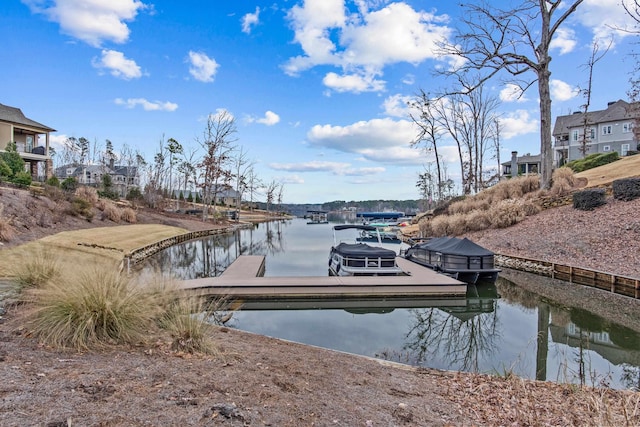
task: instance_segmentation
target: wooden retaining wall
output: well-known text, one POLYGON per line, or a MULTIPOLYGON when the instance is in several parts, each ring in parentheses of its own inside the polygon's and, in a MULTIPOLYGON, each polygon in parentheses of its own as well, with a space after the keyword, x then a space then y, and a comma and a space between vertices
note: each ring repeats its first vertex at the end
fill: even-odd
POLYGON ((596 288, 636 299, 640 299, 640 279, 604 272, 545 261, 496 254, 496 264, 502 267, 529 272, 573 283, 596 288))

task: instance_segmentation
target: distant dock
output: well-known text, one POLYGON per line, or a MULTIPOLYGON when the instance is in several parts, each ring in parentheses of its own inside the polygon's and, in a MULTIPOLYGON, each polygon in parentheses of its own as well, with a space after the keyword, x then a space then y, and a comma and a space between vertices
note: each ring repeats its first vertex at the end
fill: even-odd
POLYGON ((219 277, 192 279, 179 282, 180 288, 202 296, 224 296, 234 299, 324 298, 386 298, 409 297, 436 298, 465 297, 467 289, 466 284, 400 257, 397 258, 398 265, 409 275, 403 276, 296 276, 264 277, 265 265, 265 256, 240 255, 219 277))

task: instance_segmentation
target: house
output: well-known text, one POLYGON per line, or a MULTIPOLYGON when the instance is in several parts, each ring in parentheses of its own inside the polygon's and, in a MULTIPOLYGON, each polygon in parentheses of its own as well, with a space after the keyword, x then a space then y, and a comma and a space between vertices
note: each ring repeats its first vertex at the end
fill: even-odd
POLYGON ((512 156, 511 161, 502 163, 502 177, 512 177, 520 175, 527 175, 540 173, 541 165, 541 155, 532 155, 528 153, 519 157, 517 155, 517 151, 512 151, 512 156))
MULTIPOLYGON (((217 191, 212 189, 212 193, 215 193, 215 197, 212 197, 211 203, 217 205, 230 206, 235 207, 240 197, 240 193, 230 187, 222 184, 217 191)), ((189 190, 172 190, 173 198, 178 199, 181 193, 184 199, 188 199, 189 195, 195 200, 197 196, 202 201, 202 190, 195 191, 189 190)))
POLYGON ((26 165, 34 180, 50 178, 53 172, 51 158, 49 154, 50 134, 56 130, 26 117, 20 109, 0 104, 0 151, 5 151, 9 143, 15 142, 17 151, 21 158, 25 161, 26 165), (44 175, 40 178, 38 171, 40 164, 44 170, 44 175))
POLYGON ((112 162, 108 165, 86 165, 72 164, 59 167, 55 169, 55 175, 58 179, 63 180, 71 177, 76 179, 78 183, 89 186, 100 187, 103 181, 103 177, 106 173, 111 176, 112 189, 118 193, 121 197, 125 197, 131 188, 135 188, 139 187, 138 167, 134 166, 119 166, 112 162))
POLYGON ((630 151, 637 150, 638 142, 633 130, 636 122, 640 117, 639 104, 635 103, 631 104, 621 100, 609 102, 606 109, 597 111, 584 112, 574 112, 573 114, 557 117, 553 130, 554 146, 554 165, 560 166, 569 161, 582 158, 590 154, 617 151, 619 155, 624 156, 630 151))

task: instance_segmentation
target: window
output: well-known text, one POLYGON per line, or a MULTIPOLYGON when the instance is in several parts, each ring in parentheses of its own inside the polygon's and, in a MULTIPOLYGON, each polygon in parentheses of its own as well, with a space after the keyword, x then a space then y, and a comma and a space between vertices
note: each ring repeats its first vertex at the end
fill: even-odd
POLYGON ((604 125, 606 126, 602 126, 602 134, 604 135, 608 135, 612 133, 612 126, 610 125, 604 125))
POLYGON ((630 144, 622 144, 621 147, 621 154, 622 156, 626 156, 627 155, 630 148, 630 144))
POLYGON ((611 151, 611 149, 610 145, 604 145, 603 148, 603 152, 607 152, 611 151))
POLYGON ((627 133, 631 132, 633 128, 633 124, 631 123, 623 123, 623 133, 627 133))
POLYGON ((590 127, 590 138, 591 140, 595 140, 596 136, 596 129, 592 127, 591 129, 590 127))
POLYGON ((578 141, 578 137, 579 135, 578 130, 574 130, 572 133, 572 140, 574 141, 578 141))

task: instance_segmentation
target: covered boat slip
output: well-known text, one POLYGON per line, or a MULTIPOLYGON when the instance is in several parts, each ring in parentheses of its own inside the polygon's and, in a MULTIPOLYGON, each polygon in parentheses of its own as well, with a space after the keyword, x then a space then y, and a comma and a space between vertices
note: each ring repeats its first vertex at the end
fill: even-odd
POLYGON ((218 277, 193 279, 179 282, 179 287, 199 295, 216 296, 224 296, 233 299, 317 298, 361 298, 422 297, 435 298, 466 297, 467 284, 435 272, 425 267, 398 257, 397 262, 407 274, 402 276, 299 276, 263 277, 265 257, 241 255, 218 277))
POLYGON ((495 267, 493 252, 474 243, 466 238, 446 237, 439 237, 410 247, 406 252, 406 258, 410 260, 443 273, 449 274, 459 279, 472 284, 479 280, 496 281, 500 269, 495 267))

